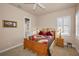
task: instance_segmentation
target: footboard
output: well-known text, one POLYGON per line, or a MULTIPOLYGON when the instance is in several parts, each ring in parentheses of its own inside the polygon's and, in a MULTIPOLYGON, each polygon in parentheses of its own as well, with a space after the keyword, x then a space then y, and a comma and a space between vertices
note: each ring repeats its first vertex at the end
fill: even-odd
POLYGON ((47 52, 48 46, 47 44, 40 43, 30 40, 24 39, 24 50, 26 48, 30 49, 35 52, 39 55, 48 55, 48 50, 47 52))

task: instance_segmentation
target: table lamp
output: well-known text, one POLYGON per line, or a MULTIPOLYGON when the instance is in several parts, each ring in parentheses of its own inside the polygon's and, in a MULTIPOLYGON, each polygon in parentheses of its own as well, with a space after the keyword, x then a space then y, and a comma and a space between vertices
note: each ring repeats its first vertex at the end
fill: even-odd
POLYGON ((62 30, 60 26, 57 30, 57 34, 59 38, 61 38, 61 34, 62 30))

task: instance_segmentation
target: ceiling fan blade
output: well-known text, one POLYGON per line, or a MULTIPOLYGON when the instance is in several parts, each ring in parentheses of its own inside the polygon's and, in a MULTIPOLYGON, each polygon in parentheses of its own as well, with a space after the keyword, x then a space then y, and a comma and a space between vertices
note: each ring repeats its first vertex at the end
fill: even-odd
POLYGON ((37 4, 34 4, 33 8, 35 11, 36 7, 37 4))
POLYGON ((45 6, 39 3, 38 2, 38 6, 42 8, 45 8, 45 6))

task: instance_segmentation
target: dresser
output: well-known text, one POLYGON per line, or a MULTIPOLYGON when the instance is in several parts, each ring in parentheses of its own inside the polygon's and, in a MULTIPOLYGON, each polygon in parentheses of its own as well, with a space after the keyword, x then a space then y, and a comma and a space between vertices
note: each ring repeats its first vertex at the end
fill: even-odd
POLYGON ((62 38, 56 38, 56 41, 55 42, 57 46, 64 47, 64 39, 62 38))

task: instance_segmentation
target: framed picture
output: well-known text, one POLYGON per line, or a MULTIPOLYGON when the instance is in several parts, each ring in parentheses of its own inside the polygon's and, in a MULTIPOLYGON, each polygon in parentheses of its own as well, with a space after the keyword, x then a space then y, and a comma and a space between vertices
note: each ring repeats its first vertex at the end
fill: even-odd
POLYGON ((14 21, 3 20, 3 27, 9 27, 16 28, 17 27, 17 23, 18 22, 14 21))

